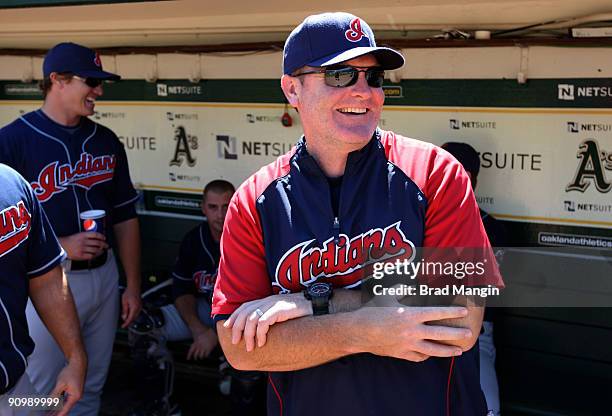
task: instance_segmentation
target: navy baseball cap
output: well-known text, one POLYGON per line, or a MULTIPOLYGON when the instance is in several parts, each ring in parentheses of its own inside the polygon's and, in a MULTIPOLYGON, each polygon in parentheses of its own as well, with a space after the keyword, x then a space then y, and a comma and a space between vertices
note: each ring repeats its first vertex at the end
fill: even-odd
POLYGON ((441 147, 452 155, 461 163, 465 170, 477 176, 479 174, 480 166, 480 159, 477 151, 469 144, 460 142, 446 142, 441 147))
POLYGON ((89 77, 93 78, 116 81, 120 80, 120 76, 103 70, 99 54, 93 50, 84 46, 68 42, 64 42, 56 45, 47 52, 43 62, 43 73, 44 77, 48 77, 53 72, 61 73, 64 72, 69 72, 85 78, 89 77))
POLYGON ((374 55, 384 69, 389 70, 400 68, 404 63, 404 58, 400 53, 390 48, 376 46, 374 34, 366 22, 354 15, 342 12, 326 13, 309 16, 291 32, 284 45, 283 68, 283 73, 288 75, 304 66, 320 67, 332 65, 368 54, 374 55))

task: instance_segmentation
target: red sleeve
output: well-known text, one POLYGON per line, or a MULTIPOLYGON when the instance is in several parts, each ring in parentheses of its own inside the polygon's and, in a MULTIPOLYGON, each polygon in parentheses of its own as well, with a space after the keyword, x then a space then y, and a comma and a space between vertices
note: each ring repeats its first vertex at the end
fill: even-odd
POLYGON ((440 148, 436 148, 431 160, 431 168, 423 190, 428 202, 424 247, 481 247, 490 246, 480 215, 469 177, 460 163, 455 160, 452 156, 440 148))
POLYGON ((221 257, 213 296, 212 315, 216 320, 223 319, 235 311, 242 303, 266 297, 272 294, 271 280, 268 274, 260 219, 256 207, 256 200, 275 179, 287 173, 289 169, 289 159, 294 150, 280 158, 275 162, 263 168, 240 186, 230 203, 225 221, 220 245, 221 257))
POLYGON ((458 260, 484 261, 487 276, 469 284, 488 284, 504 287, 491 246, 482 222, 469 177, 459 162, 446 151, 432 144, 402 137, 386 132, 382 137, 390 161, 398 165, 415 183, 423 192, 427 200, 427 208, 425 222, 425 233, 423 246, 430 249, 425 251, 442 258, 458 260), (452 254, 450 249, 454 252, 463 251, 460 255, 452 254), (450 250, 439 250, 446 247, 450 250))

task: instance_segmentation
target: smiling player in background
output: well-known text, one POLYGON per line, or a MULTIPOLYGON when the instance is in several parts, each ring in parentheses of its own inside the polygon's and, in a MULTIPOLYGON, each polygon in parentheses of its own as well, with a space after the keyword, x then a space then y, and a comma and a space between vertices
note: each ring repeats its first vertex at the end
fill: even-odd
MULTIPOLYGON (((89 359, 83 397, 72 410, 71 415, 95 415, 99 412, 100 398, 110 362, 120 306, 123 327, 127 327, 140 312, 140 252, 139 227, 134 204, 138 198, 130 179, 126 154, 116 135, 112 131, 88 118, 93 115, 96 101, 103 93, 103 81, 118 81, 120 76, 103 70, 99 54, 89 48, 72 43, 60 43, 48 51, 43 62, 43 80, 41 84, 44 100, 42 108, 24 115, 0 130, 0 161, 14 168, 30 183, 70 261, 64 267, 75 300, 85 347, 89 359), (85 230, 80 218, 81 212, 100 209, 105 212, 106 233, 85 230), (118 288, 118 273, 114 250, 121 260, 127 278, 127 287, 120 300, 118 288)), ((27 374, 40 394, 48 394, 53 387, 55 378, 64 365, 64 355, 30 303, 27 309, 28 325, 36 346, 29 360, 27 374)))

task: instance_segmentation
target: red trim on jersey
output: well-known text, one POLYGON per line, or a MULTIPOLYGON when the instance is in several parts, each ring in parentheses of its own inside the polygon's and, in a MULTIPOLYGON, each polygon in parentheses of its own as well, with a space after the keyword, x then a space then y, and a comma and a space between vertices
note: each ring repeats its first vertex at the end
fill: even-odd
POLYGON ((451 360, 449 370, 449 371, 447 386, 446 402, 447 406, 447 416, 450 416, 450 396, 451 380, 455 361, 455 357, 452 357, 451 360))
POLYGON ((272 294, 272 289, 266 266, 261 223, 256 207, 256 200, 267 188, 273 181, 288 174, 290 170, 290 160, 295 152, 295 147, 272 163, 262 168, 239 187, 229 205, 221 239, 221 256, 213 298, 212 315, 228 315, 232 313, 243 303, 249 301, 266 297, 272 294))
POLYGON ((283 414, 283 402, 279 392, 278 391, 271 377, 270 373, 268 373, 268 379, 279 401, 279 406, 280 410, 279 414, 282 416, 283 414))

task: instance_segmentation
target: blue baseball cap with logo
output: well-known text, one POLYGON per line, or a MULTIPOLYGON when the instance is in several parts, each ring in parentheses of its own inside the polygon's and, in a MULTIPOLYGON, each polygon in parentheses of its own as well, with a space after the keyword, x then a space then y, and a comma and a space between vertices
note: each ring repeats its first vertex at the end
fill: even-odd
POLYGON ((43 62, 43 73, 44 77, 49 77, 52 72, 62 73, 63 72, 69 72, 85 78, 93 78, 116 81, 120 80, 120 76, 103 70, 101 60, 99 54, 93 50, 84 46, 68 42, 64 42, 56 45, 47 52, 43 62))
POLYGON ((342 12, 310 15, 291 32, 284 45, 283 73, 289 75, 303 66, 322 67, 336 64, 368 54, 374 55, 383 69, 390 70, 400 68, 404 63, 404 58, 399 52, 390 48, 377 46, 373 32, 366 22, 354 15, 342 12))

